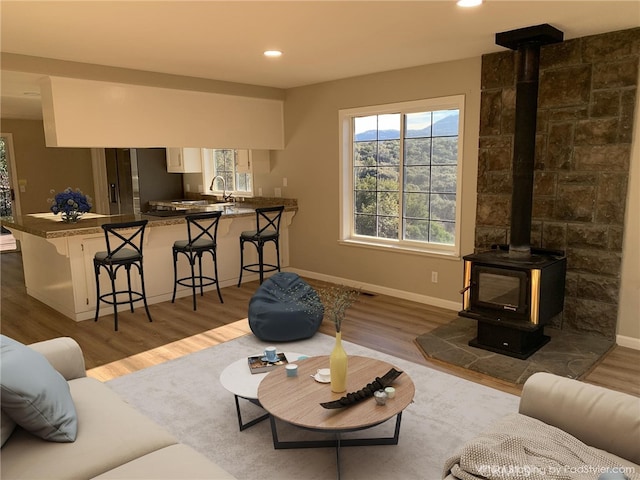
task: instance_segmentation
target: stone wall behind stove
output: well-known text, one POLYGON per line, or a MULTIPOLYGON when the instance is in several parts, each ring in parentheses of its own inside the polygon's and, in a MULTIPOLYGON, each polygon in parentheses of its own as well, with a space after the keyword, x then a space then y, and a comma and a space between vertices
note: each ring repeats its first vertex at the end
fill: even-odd
MULTIPOLYGON (((559 44, 545 46, 541 48, 531 246, 564 250, 567 256, 568 268, 564 312, 552 324, 563 329, 595 333, 610 338, 615 338, 619 295, 623 232, 640 53, 640 28, 568 40, 559 44)), ((476 251, 486 250, 493 244, 508 244, 511 204, 511 177, 513 136, 515 117, 516 52, 507 51, 482 56, 482 82, 476 230, 476 251)))

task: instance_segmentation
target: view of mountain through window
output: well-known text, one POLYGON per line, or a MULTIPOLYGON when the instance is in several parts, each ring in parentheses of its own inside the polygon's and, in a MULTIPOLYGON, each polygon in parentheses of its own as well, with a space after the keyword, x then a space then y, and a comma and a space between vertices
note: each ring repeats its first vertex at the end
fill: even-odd
POLYGON ((456 196, 458 171, 459 109, 359 116, 353 118, 353 196, 354 234, 363 236, 450 245, 455 244, 456 224, 456 196))

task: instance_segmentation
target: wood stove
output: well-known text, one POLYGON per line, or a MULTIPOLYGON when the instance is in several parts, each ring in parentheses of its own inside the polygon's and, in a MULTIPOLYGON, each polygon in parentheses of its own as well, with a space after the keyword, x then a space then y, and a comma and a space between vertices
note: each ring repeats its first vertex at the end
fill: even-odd
POLYGON ((529 356, 549 341, 549 337, 543 334, 544 325, 549 323, 552 318, 563 311, 565 287, 566 259, 563 252, 541 249, 532 249, 528 259, 514 258, 509 255, 509 247, 497 246, 491 251, 464 256, 464 272, 463 309, 458 315, 478 320, 477 337, 470 341, 469 345, 523 359, 529 356))
POLYGON ((548 24, 544 24, 496 34, 496 44, 516 50, 517 71, 515 124, 513 150, 510 242, 508 246, 497 246, 490 251, 464 256, 463 310, 458 314, 478 320, 477 337, 468 343, 473 346, 519 358, 527 358, 550 340, 543 332, 544 324, 563 311, 566 262, 565 253, 531 248, 531 229, 539 66, 540 46, 561 42, 564 34, 548 24))

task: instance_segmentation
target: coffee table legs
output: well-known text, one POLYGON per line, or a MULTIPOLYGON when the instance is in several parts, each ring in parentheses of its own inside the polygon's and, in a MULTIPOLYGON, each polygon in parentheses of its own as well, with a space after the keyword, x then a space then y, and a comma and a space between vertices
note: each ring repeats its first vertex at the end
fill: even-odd
MULTIPOLYGON (((335 440, 312 440, 290 441, 281 441, 278 436, 277 429, 277 423, 274 416, 268 415, 270 420, 274 449, 314 448, 336 447, 337 474, 337 478, 340 479, 340 453, 341 447, 358 446, 391 445, 397 445, 401 426, 402 412, 396 415, 396 422, 393 437, 387 437, 360 438, 346 439, 341 438, 341 431, 335 432, 335 440)), ((327 430, 315 430, 325 432, 327 430)))
MULTIPOLYGON (((269 414, 265 414, 250 421, 246 423, 243 423, 239 400, 240 396, 234 394, 239 430, 242 431, 262 421, 266 420, 269 416, 269 414)), ((250 399, 245 399, 248 401, 258 406, 261 406, 258 400, 250 399)))

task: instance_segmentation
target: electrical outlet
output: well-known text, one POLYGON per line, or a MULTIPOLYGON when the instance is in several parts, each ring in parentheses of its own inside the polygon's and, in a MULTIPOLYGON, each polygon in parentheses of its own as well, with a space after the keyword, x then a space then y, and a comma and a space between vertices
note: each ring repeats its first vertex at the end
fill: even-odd
POLYGON ((287 177, 283 177, 282 187, 283 185, 283 187, 287 187, 288 185, 288 181, 287 177))
POLYGON ((438 272, 436 271, 432 271, 431 274, 431 282, 434 283, 438 283, 438 272))
POLYGON ((263 191, 262 187, 258 187, 258 196, 261 196, 259 197, 263 196, 263 191))
POLYGON ((186 184, 185 187, 185 192, 190 192, 190 184, 186 184))
POLYGON ((281 188, 276 188, 274 189, 275 195, 275 197, 282 197, 282 192, 281 188))

